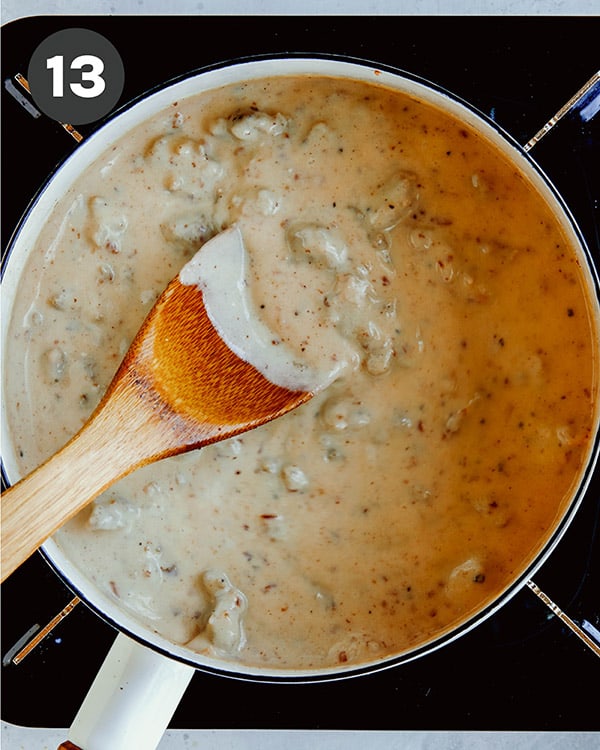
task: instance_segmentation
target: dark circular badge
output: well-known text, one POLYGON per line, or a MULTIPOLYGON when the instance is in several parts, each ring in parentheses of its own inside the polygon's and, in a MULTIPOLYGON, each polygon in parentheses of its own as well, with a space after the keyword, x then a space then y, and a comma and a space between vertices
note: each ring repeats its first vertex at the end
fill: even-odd
POLYGON ((49 117, 60 122, 78 125, 89 123, 101 118, 111 111, 120 98, 124 83, 124 69, 122 59, 113 44, 103 36, 91 30, 80 28, 70 28, 52 34, 39 44, 29 61, 28 80, 31 94, 38 107, 49 117))

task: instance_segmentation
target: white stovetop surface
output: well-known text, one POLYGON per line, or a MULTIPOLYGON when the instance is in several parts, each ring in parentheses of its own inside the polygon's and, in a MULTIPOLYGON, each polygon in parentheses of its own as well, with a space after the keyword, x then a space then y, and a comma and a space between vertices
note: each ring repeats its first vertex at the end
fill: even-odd
POLYGON ((168 4, 163 0, 0 0, 2 11, 2 24, 23 16, 49 14, 149 14, 238 15, 243 14, 276 15, 389 15, 596 15, 600 10, 600 0, 303 0, 302 4, 294 0, 172 0, 168 4))
MULTIPOLYGON (((600 0, 529 0, 526 4, 507 0, 347 0, 303 0, 300 12, 295 0, 171 0, 165 12, 165 0, 0 0, 2 25, 23 16, 49 14, 198 14, 275 14, 304 15, 333 14, 350 15, 399 14, 425 15, 445 14, 470 15, 502 14, 551 15, 593 15, 600 12, 600 0)), ((167 730, 157 750, 281 750, 351 750, 376 750, 505 750, 509 747, 513 750, 595 750, 598 746, 598 733, 487 732, 450 732, 406 731, 380 732, 244 730, 167 730)), ((67 729, 45 729, 21 727, 0 722, 0 747, 4 750, 55 750, 67 737, 67 729)))
MULTIPOLYGON (((157 750, 279 750, 284 747, 288 750, 376 750, 505 750, 509 747, 513 750, 595 750, 598 746, 598 735, 591 733, 457 732, 402 731, 357 733, 340 731, 211 730, 167 730, 157 750)), ((2 750, 56 750, 66 737, 66 730, 27 729, 2 723, 1 744, 2 750)))

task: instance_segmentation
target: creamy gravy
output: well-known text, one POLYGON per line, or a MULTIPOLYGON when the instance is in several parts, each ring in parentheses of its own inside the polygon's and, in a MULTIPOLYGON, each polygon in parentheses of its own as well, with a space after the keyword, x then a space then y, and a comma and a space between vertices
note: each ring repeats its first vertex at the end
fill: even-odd
POLYGON ((232 351, 242 359, 248 362, 271 382, 293 391, 318 392, 335 380, 349 363, 332 348, 331 337, 326 337, 315 351, 313 346, 311 361, 307 362, 306 355, 295 352, 264 324, 258 311, 253 304, 249 290, 250 286, 247 270, 248 260, 241 231, 236 225, 225 230, 203 246, 185 265, 179 273, 178 278, 183 285, 194 286, 202 291, 204 307, 214 327, 232 351))
POLYGON ((57 542, 102 590, 144 623, 173 641, 224 659, 273 668, 318 668, 372 661, 416 647, 462 622, 503 590, 537 553, 565 504, 587 455, 594 423, 598 331, 577 259, 552 214, 505 158, 467 127, 425 104, 385 88, 325 78, 266 79, 180 101, 130 134, 86 172, 58 206, 39 238, 23 277, 10 330, 10 370, 5 396, 23 471, 31 470, 81 427, 100 398, 146 313, 167 283, 211 236, 237 223, 246 243, 248 290, 262 323, 302 361, 311 362, 329 350, 346 364, 330 387, 295 412, 241 437, 142 469, 119 483, 56 535, 57 542))

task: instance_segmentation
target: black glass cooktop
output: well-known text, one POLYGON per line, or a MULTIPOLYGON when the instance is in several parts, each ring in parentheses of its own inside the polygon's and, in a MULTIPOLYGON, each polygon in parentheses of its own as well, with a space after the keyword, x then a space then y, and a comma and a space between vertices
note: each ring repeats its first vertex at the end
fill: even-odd
MULTIPOLYGON (((524 144, 598 69, 598 18, 482 17, 279 17, 275 16, 221 17, 55 17, 21 19, 2 28, 2 247, 4 252, 20 217, 50 171, 78 145, 60 126, 45 117, 33 118, 4 84, 26 70, 36 46, 53 31, 75 26, 96 30, 113 42, 123 60, 126 73, 121 105, 169 79, 227 59, 275 53, 324 53, 355 57, 403 69, 437 83, 472 103, 524 144)), ((248 683, 197 672, 172 721, 173 728, 381 729, 595 731, 600 728, 596 699, 600 660, 526 587, 492 618, 444 649, 400 667, 370 676, 326 684, 280 685, 248 683)), ((16 642, 50 621, 74 596, 37 553, 2 585, 2 720, 27 726, 68 727, 116 633, 81 603, 17 666, 11 660, 16 642)), ((600 548, 598 542, 600 478, 597 470, 577 516, 556 550, 534 579, 574 620, 600 630, 600 548)), ((564 119, 531 152, 561 192, 577 220, 595 258, 600 263, 598 205, 600 198, 600 115, 589 123, 574 115, 564 119)), ((78 128, 85 137, 100 123, 78 128)))

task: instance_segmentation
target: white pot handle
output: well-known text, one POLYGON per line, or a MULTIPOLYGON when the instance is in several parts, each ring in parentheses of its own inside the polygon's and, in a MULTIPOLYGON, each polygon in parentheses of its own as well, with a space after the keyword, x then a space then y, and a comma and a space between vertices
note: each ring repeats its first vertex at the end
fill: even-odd
POLYGON ((69 730, 68 741, 62 744, 58 750, 154 750, 156 749, 194 673, 194 668, 164 656, 119 633, 114 642, 69 730))

